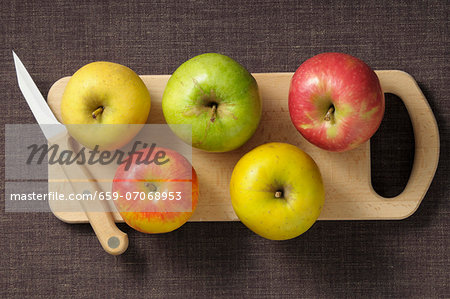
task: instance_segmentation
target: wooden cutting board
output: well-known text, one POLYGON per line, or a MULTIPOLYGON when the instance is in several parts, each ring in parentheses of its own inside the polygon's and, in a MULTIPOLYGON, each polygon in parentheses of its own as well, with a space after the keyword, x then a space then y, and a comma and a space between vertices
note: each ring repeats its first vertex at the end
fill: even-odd
MULTIPOLYGON (((198 206, 190 221, 238 221, 232 207, 229 192, 229 183, 232 171, 238 160, 246 153, 257 146, 269 142, 284 142, 296 145, 311 155, 318 165, 322 174, 326 192, 325 203, 319 220, 403 219, 415 212, 427 191, 435 173, 439 156, 439 135, 436 121, 428 103, 414 79, 407 73, 396 70, 375 71, 379 77, 384 92, 396 94, 402 99, 409 113, 413 127, 415 140, 415 153, 412 172, 405 190, 395 198, 384 198, 375 193, 371 185, 370 170, 370 146, 368 142, 349 152, 335 153, 322 150, 307 142, 297 131, 291 122, 288 109, 288 93, 290 81, 293 73, 257 73, 253 74, 258 83, 263 100, 263 112, 261 122, 254 136, 242 148, 226 153, 209 153, 193 149, 192 160, 199 178, 200 197, 198 206)), ((153 124, 165 124, 161 106, 163 92, 170 75, 145 75, 141 77, 150 91, 152 106, 148 121, 153 124)), ((53 84, 48 95, 48 103, 56 117, 61 121, 60 103, 64 89, 70 77, 64 77, 53 84)), ((70 223, 88 223, 86 215, 78 206, 78 202, 66 202, 74 207, 74 212, 53 212, 60 220, 70 223)), ((69 183, 56 182, 49 179, 49 190, 68 194, 73 192, 69 183)), ((49 166, 49 178, 61 176, 60 166, 49 166)), ((103 180, 99 183, 104 191, 111 191, 111 181, 103 180)), ((112 165, 108 175, 112 180, 116 167, 112 165)), ((115 222, 124 222, 116 211, 114 215, 115 222)), ((88 166, 95 178, 96 167, 88 166)), ((56 211, 55 203, 51 201, 49 206, 56 211)))

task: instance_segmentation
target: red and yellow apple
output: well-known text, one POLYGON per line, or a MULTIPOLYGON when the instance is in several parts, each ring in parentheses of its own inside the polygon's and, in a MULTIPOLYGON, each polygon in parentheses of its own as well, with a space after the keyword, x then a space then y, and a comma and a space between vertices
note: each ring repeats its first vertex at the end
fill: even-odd
POLYGON ((322 53, 307 60, 297 69, 291 81, 289 92, 289 110, 291 119, 294 125, 304 138, 320 148, 332 151, 343 151, 350 150, 369 140, 377 130, 383 118, 385 106, 384 94, 382 91, 378 77, 370 67, 358 58, 342 53, 322 53))
POLYGON ((189 161, 182 155, 171 149, 158 147, 140 150, 127 158, 132 160, 131 166, 127 169, 127 160, 119 166, 113 180, 112 192, 115 199, 114 203, 121 216, 128 225, 137 230, 146 233, 164 233, 172 231, 186 223, 193 213, 198 203, 198 181, 196 173, 189 161), (145 159, 146 163, 142 163, 145 159))
POLYGON ((273 240, 284 240, 296 237, 308 230, 318 218, 324 203, 324 188, 320 171, 313 159, 307 154, 296 146, 284 143, 269 143, 257 147, 246 154, 239 160, 233 171, 230 184, 230 192, 232 204, 235 212, 241 221, 250 229, 262 237, 273 240))
POLYGON ((139 131, 146 122, 150 111, 151 101, 149 92, 145 84, 137 74, 127 67, 116 63, 99 61, 84 65, 70 79, 64 91, 61 104, 61 111, 62 119, 72 137, 88 148, 94 148, 97 144, 101 150, 110 150, 119 148, 128 143, 139 131))

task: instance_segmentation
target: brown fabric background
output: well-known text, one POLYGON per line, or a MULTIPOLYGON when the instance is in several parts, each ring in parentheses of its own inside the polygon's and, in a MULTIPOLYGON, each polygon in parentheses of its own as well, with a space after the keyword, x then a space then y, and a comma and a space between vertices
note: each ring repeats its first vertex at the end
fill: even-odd
MULTIPOLYGON (((63 76, 70 75, 84 64, 97 60, 107 60, 127 65, 140 74, 169 74, 186 59, 205 52, 219 52, 233 57, 253 72, 276 72, 293 71, 307 58, 324 51, 341 51, 360 57, 375 69, 401 69, 415 77, 434 111, 440 128, 441 156, 436 176, 422 204, 414 215, 403 221, 320 221, 301 237, 285 242, 272 242, 256 236, 240 223, 189 223, 175 232, 164 235, 143 235, 123 225, 119 226, 129 234, 130 246, 127 252, 118 258, 107 255, 101 248, 89 225, 67 225, 48 213, 4 213, 4 168, 0 172, 1 179, 0 224, 0 297, 89 297, 94 298, 151 297, 293 297, 335 298, 346 297, 415 297, 419 298, 450 297, 449 278, 449 181, 450 170, 449 145, 450 132, 449 75, 449 1, 443 1, 338 1, 331 5, 323 1, 300 2, 276 1, 199 1, 180 3, 176 1, 131 2, 114 1, 96 4, 86 1, 2 1, 0 12, 1 147, 4 148, 4 123, 34 123, 34 119, 17 86, 11 52, 12 48, 20 56, 45 96, 53 82, 63 76)), ((395 97, 388 95, 386 116, 380 130, 372 140, 374 188, 383 195, 396 195, 402 190, 408 178, 413 156, 413 134, 404 105, 395 97)))

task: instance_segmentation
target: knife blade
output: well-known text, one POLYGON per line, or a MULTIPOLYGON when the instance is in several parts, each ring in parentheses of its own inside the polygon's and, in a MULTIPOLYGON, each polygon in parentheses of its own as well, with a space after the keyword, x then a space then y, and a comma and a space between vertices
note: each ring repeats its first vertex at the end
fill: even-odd
POLYGON ((49 140, 58 135, 67 132, 66 128, 55 117, 41 93, 20 59, 14 51, 12 51, 13 55, 17 78, 19 87, 38 124, 40 124, 43 132, 47 140, 49 140))

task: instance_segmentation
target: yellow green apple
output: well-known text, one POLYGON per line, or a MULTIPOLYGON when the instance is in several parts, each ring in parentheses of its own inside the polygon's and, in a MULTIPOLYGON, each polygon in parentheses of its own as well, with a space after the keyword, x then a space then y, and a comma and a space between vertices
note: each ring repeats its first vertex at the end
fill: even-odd
POLYGON ((312 158, 296 146, 284 143, 268 143, 257 147, 246 154, 239 160, 233 171, 230 184, 231 201, 235 212, 241 221, 250 229, 262 237, 273 240, 284 240, 296 237, 308 230, 315 222, 319 216, 323 206, 325 194, 321 174, 318 167, 312 158))
POLYGON ((151 103, 149 91, 140 77, 128 67, 116 63, 99 61, 88 64, 79 69, 70 79, 64 91, 61 104, 61 111, 63 123, 67 126, 70 134, 79 142, 89 148, 94 148, 97 144, 101 150, 109 150, 118 148, 129 142, 139 131, 146 122, 149 114, 151 103))

